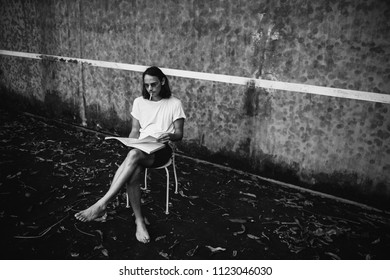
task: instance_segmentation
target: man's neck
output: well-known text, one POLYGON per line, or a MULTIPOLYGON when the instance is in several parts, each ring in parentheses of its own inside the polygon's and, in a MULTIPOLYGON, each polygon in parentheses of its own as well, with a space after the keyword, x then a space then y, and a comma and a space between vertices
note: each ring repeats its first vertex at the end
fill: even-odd
POLYGON ((161 100, 163 98, 159 96, 153 96, 151 100, 151 101, 155 101, 156 102, 161 100))

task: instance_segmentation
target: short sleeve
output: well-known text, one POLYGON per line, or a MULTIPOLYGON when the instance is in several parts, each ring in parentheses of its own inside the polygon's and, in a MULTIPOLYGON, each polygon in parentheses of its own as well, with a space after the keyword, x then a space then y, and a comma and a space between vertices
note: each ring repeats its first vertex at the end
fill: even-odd
POLYGON ((181 102, 178 98, 177 101, 174 107, 173 116, 173 121, 176 121, 177 119, 184 118, 185 120, 186 116, 181 102))
POLYGON ((140 119, 140 113, 139 102, 139 98, 136 98, 133 103, 131 114, 132 116, 138 120, 140 119))

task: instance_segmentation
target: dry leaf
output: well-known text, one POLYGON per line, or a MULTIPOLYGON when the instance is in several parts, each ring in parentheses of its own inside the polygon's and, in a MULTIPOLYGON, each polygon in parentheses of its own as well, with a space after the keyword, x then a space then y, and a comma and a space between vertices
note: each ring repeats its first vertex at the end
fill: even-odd
POLYGON ((220 252, 220 251, 224 251, 227 249, 220 247, 215 247, 215 248, 211 246, 205 246, 213 253, 220 252))
POLYGON ((297 254, 303 250, 305 249, 305 247, 293 246, 288 246, 290 247, 290 251, 296 254, 297 254))
POLYGON ((168 254, 163 252, 159 252, 159 255, 166 259, 170 259, 169 258, 168 254))
POLYGON ((232 218, 234 219, 230 219, 228 220, 234 223, 246 223, 247 221, 243 219, 241 219, 235 218, 237 219, 232 218))
POLYGON ((242 192, 240 190, 240 194, 241 194, 255 198, 257 198, 257 196, 255 194, 242 192))
POLYGON ((303 204, 305 205, 303 206, 313 206, 313 202, 306 200, 305 200, 303 204))
POLYGON ((162 239, 166 238, 166 235, 162 235, 164 236, 160 236, 155 239, 155 241, 158 241, 162 239))
POLYGON ((190 257, 194 256, 194 255, 197 250, 199 246, 197 245, 196 247, 188 251, 187 251, 186 255, 190 257))
POLYGON ((94 230, 99 234, 101 241, 103 241, 103 234, 101 230, 94 230))
POLYGON ((313 233, 315 235, 319 237, 324 235, 324 232, 322 228, 320 228, 316 229, 313 233))
POLYGON ((189 196, 185 195, 183 191, 181 190, 180 189, 179 193, 182 197, 192 199, 196 199, 200 197, 198 196, 189 196))
POLYGON ((106 222, 107 218, 107 212, 104 212, 106 213, 102 216, 98 218, 94 219, 94 221, 99 222, 106 222))
POLYGON ((337 255, 333 253, 329 252, 325 252, 326 255, 328 255, 334 259, 339 260, 340 260, 340 257, 337 255))
POLYGON ((179 193, 181 196, 186 198, 187 197, 182 190, 179 190, 179 193))
POLYGON ((91 194, 91 192, 86 192, 84 191, 82 192, 77 195, 77 197, 85 195, 91 194))
POLYGON ((266 238, 266 240, 267 238, 269 242, 270 240, 270 238, 263 232, 262 231, 262 236, 266 238))
POLYGON ((180 243, 180 241, 176 239, 173 244, 169 247, 169 251, 170 250, 178 244, 180 243))
POLYGON ((108 254, 108 250, 106 249, 102 249, 101 252, 104 256, 108 257, 109 255, 108 254))
POLYGON ((236 236, 240 234, 243 234, 245 231, 246 230, 244 225, 242 223, 241 225, 242 231, 238 231, 233 233, 234 236, 236 236))
POLYGON ((251 239, 257 240, 261 238, 259 237, 251 234, 247 234, 247 237, 251 239))
POLYGON ((301 225, 299 220, 298 219, 294 217, 294 220, 301 229, 302 227, 302 225, 301 225))
POLYGON ((94 247, 94 250, 99 250, 104 248, 102 244, 99 245, 94 247))
POLYGON ((377 239, 370 244, 376 244, 380 242, 380 238, 377 239))

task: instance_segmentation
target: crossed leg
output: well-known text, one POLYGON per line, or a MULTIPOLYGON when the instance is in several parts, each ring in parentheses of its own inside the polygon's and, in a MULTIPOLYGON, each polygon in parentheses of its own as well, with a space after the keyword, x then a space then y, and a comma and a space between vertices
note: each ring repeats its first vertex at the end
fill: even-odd
POLYGON ((149 242, 149 237, 141 211, 140 178, 141 172, 145 166, 150 166, 154 160, 154 155, 148 155, 136 149, 132 149, 129 153, 116 172, 110 187, 106 194, 90 207, 75 214, 76 219, 85 222, 92 221, 100 217, 104 214, 110 200, 115 197, 123 186, 127 183, 127 188, 129 192, 130 201, 136 218, 135 220, 137 228, 136 233, 137 240, 144 243, 149 242))

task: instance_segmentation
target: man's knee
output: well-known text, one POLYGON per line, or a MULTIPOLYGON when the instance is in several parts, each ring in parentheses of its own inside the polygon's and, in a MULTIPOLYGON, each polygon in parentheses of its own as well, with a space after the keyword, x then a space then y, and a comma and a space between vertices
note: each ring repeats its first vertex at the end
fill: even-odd
POLYGON ((133 164, 137 164, 140 160, 142 157, 142 152, 136 149, 131 149, 127 155, 126 160, 127 165, 133 164))

